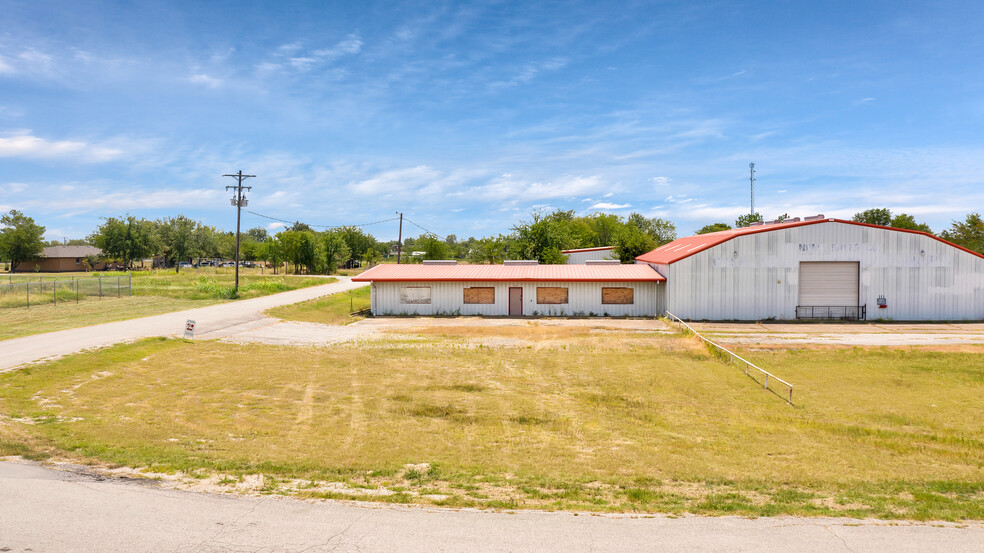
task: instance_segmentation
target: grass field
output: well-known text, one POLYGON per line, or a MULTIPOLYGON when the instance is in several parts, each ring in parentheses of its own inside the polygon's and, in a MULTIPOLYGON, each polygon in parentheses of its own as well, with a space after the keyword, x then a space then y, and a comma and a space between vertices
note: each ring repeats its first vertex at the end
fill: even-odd
MULTIPOLYGON (((232 268, 214 269, 185 270, 177 274, 172 270, 136 271, 132 273, 132 296, 119 298, 81 295, 79 303, 75 303, 75 293, 68 289, 59 290, 59 303, 52 305, 50 295, 43 296, 44 303, 32 303, 31 307, 0 307, 0 340, 39 333, 200 307, 234 299, 244 299, 333 282, 335 280, 323 277, 259 274, 258 269, 244 270, 241 274, 238 294, 233 295, 234 273, 232 268)), ((10 281, 31 279, 36 282, 41 276, 34 274, 0 279, 0 285, 10 281)), ((56 275, 66 279, 74 277, 92 278, 94 273, 56 275)), ((126 273, 103 273, 108 282, 126 273)), ((44 280, 50 282, 52 275, 43 275, 44 280)), ((89 284, 90 292, 97 288, 89 284)))
POLYGON ((48 304, 27 308, 16 308, 0 309, 0 340, 102 323, 154 315, 209 305, 220 302, 217 300, 195 300, 149 296, 91 299, 76 304, 74 302, 56 305, 48 304))
POLYGON ((353 290, 295 304, 278 307, 267 311, 269 315, 282 319, 336 325, 348 324, 364 318, 370 306, 370 290, 369 286, 353 290))
POLYGON ((504 345, 511 337, 463 336, 454 328, 429 329, 429 334, 313 349, 156 339, 77 356, 0 376, 0 454, 58 455, 138 468, 152 474, 176 473, 214 489, 459 506, 679 513, 767 515, 784 514, 951 520, 984 518, 984 349, 778 349, 741 352, 797 384, 797 405, 792 408, 713 356, 691 338, 674 335, 533 327, 517 345, 504 345))

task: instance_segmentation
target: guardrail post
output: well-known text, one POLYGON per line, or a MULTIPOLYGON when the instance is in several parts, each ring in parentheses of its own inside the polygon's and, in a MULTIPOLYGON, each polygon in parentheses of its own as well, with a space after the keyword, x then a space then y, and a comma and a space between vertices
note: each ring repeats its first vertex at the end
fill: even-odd
POLYGON ((768 389, 768 380, 769 376, 767 372, 765 375, 764 382, 764 388, 767 389, 768 389))

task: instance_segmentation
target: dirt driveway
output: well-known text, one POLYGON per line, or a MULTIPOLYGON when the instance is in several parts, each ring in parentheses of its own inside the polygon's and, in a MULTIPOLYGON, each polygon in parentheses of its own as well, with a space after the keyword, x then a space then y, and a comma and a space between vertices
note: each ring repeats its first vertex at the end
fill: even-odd
MULTIPOLYGON (((600 330, 669 333, 677 331, 677 326, 658 319, 620 319, 598 318, 554 319, 456 317, 371 317, 346 326, 340 326, 284 321, 268 317, 247 327, 232 328, 205 336, 233 342, 302 345, 321 345, 385 335, 413 334, 435 329, 487 329, 491 336, 498 330, 514 333, 516 328, 549 327, 582 328, 600 330)), ((736 344, 809 344, 879 346, 941 345, 984 344, 984 323, 944 324, 771 324, 749 323, 693 323, 693 327, 710 339, 736 344)))

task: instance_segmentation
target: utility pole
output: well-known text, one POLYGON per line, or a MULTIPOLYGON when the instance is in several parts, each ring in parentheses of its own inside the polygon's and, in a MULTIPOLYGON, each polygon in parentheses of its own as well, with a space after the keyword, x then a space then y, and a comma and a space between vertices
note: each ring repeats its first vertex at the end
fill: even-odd
POLYGON ((398 255, 397 260, 397 264, 401 264, 402 244, 402 226, 403 214, 399 212, 396 213, 399 215, 399 231, 397 249, 397 253, 398 255))
POLYGON ((753 162, 749 164, 750 172, 750 179, 751 201, 751 208, 750 215, 755 215, 754 203, 754 199, 755 167, 755 163, 753 162))
POLYGON ((245 175, 241 170, 236 174, 224 174, 223 176, 237 178, 237 185, 229 186, 224 187, 228 190, 233 189, 233 196, 231 200, 231 205, 237 207, 236 244, 235 259, 235 277, 234 294, 238 293, 239 275, 240 243, 240 230, 241 208, 247 206, 248 202, 242 190, 251 190, 251 188, 242 184, 245 179, 255 177, 255 175, 245 175))

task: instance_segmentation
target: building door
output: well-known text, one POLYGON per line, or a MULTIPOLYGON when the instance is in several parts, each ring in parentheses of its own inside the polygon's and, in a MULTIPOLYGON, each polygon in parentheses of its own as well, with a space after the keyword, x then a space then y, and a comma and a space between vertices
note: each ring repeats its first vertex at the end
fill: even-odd
POLYGON ((509 290, 509 310, 508 312, 510 316, 523 316, 523 289, 520 287, 511 287, 509 290))
POLYGON ((801 318, 861 318, 858 312, 859 304, 859 262, 801 262, 799 274, 799 296, 797 316, 801 318))

